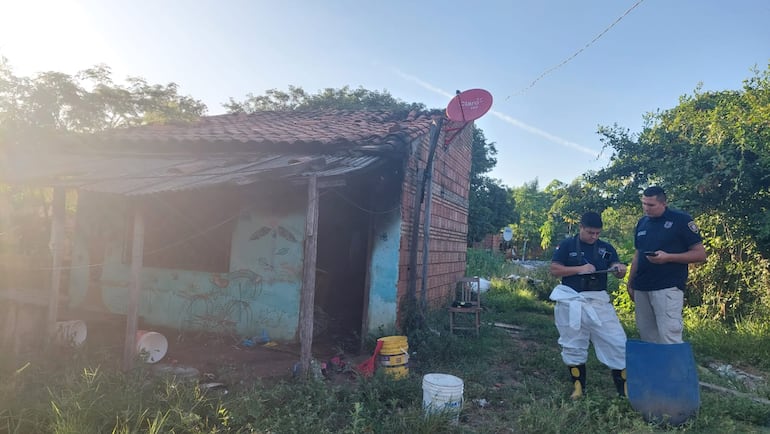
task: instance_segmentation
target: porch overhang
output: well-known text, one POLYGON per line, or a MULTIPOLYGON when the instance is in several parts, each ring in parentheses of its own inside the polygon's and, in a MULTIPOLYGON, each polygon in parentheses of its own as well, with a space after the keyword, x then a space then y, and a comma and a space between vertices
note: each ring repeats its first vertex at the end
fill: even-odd
POLYGON ((0 181, 13 184, 42 187, 54 187, 131 196, 136 196, 201 189, 217 186, 242 186, 270 180, 281 180, 294 183, 304 183, 308 177, 315 176, 319 179, 339 179, 350 173, 365 169, 376 165, 386 157, 374 155, 360 155, 248 153, 165 154, 159 153, 146 154, 134 153, 44 153, 20 152, 6 156, 0 181))

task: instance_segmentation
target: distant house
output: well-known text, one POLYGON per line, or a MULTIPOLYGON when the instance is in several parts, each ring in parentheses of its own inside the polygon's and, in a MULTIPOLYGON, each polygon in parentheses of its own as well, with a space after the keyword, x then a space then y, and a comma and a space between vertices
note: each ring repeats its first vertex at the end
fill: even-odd
MULTIPOLYGON (((297 340, 301 327, 303 289, 313 295, 313 333, 361 335, 397 327, 400 305, 407 292, 410 266, 416 267, 417 291, 421 288, 422 242, 410 243, 416 195, 428 154, 433 117, 426 113, 398 113, 378 111, 316 111, 312 112, 266 112, 209 116, 187 125, 157 125, 107 131, 31 151, 9 153, 2 181, 78 192, 68 288, 69 308, 131 315, 134 308, 141 324, 253 336, 265 333, 277 340, 297 340), (132 269, 141 278, 136 306, 132 306, 132 269), (411 248, 418 248, 417 263, 409 264, 411 248), (312 205, 317 198, 317 225, 313 225, 312 205), (312 279, 307 273, 315 260, 312 279)), ((435 153, 426 298, 429 304, 444 305, 454 283, 465 271, 471 139, 471 129, 452 123, 454 133, 441 132, 435 153)))

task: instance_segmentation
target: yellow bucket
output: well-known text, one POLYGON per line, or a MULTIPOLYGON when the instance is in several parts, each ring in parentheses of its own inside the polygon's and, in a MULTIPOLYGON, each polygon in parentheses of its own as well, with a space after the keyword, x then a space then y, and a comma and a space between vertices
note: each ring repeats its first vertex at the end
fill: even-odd
POLYGON ((384 369, 386 374, 398 379, 405 377, 409 373, 408 366, 409 357, 408 346, 408 341, 406 336, 388 336, 377 339, 383 342, 379 355, 379 365, 384 369))

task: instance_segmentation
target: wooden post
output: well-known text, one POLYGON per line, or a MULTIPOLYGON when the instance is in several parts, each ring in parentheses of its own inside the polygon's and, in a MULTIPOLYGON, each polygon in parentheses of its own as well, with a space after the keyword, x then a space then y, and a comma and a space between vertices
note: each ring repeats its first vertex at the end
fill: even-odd
MULTIPOLYGON (((369 309, 371 285, 373 249, 375 244, 374 240, 376 235, 375 230, 378 220, 374 213, 369 213, 368 220, 367 242, 366 255, 367 255, 364 287, 362 311, 362 317, 359 344, 360 348, 364 347, 365 341, 369 331, 369 309)), ((369 208, 375 210, 380 211, 378 204, 378 195, 371 195, 369 201, 369 208)))
POLYGON ((302 374, 307 376, 310 371, 310 364, 312 356, 315 284, 317 249, 317 239, 319 198, 317 184, 317 175, 311 175, 308 184, 308 198, 304 249, 303 280, 300 302, 299 327, 300 351, 300 365, 302 374))
POLYGON ((134 213, 134 225, 132 245, 131 270, 127 311, 126 332, 125 336, 123 366, 125 371, 133 368, 134 362, 136 355, 136 336, 138 321, 139 304, 141 299, 142 285, 143 248, 144 236, 144 219, 141 206, 136 206, 134 213))
POLYGON ((430 234, 432 207, 432 187, 433 183, 432 178, 433 166, 432 161, 425 170, 426 182, 427 184, 425 194, 425 207, 423 221, 423 257, 421 285, 420 304, 420 323, 424 324, 425 317, 427 313, 427 288, 429 273, 430 234))
MULTIPOLYGON (((443 116, 431 123, 429 148, 427 157, 426 168, 421 177, 419 175, 420 171, 418 169, 417 184, 412 220, 412 225, 409 240, 409 259, 408 268, 406 302, 419 310, 416 292, 418 244, 421 208, 424 198, 426 186, 429 181, 427 172, 428 168, 432 168, 436 149, 443 124, 443 116)), ((417 319, 421 328, 422 326, 422 314, 415 312, 412 314, 417 314, 417 319)), ((408 323, 411 318, 405 318, 404 320, 408 323)), ((415 163, 419 169, 419 159, 415 163)))
POLYGON ((50 346, 51 342, 55 335, 58 316, 59 295, 61 284, 61 276, 62 246, 65 216, 65 203, 66 191, 60 187, 55 187, 53 192, 52 211, 52 221, 50 246, 52 253, 52 261, 51 284, 48 302, 47 329, 45 343, 47 347, 50 346))

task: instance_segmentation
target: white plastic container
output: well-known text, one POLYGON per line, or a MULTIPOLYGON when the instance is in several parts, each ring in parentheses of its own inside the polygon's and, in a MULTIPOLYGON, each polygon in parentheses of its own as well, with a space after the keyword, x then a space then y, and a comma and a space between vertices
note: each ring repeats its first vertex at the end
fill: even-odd
POLYGON ((168 342, 165 336, 160 333, 151 331, 138 330, 136 334, 136 350, 140 357, 147 363, 156 363, 164 357, 168 348, 168 342))
POLYGON ((423 408, 426 415, 438 413, 445 414, 450 417, 453 424, 459 423, 459 417, 463 404, 463 390, 464 384, 462 379, 448 374, 431 373, 425 375, 422 382, 423 392, 423 408))
POLYGON ((83 344, 87 337, 87 327, 85 322, 81 320, 71 320, 67 321, 61 321, 57 322, 56 335, 56 342, 61 345, 77 347, 83 344))

